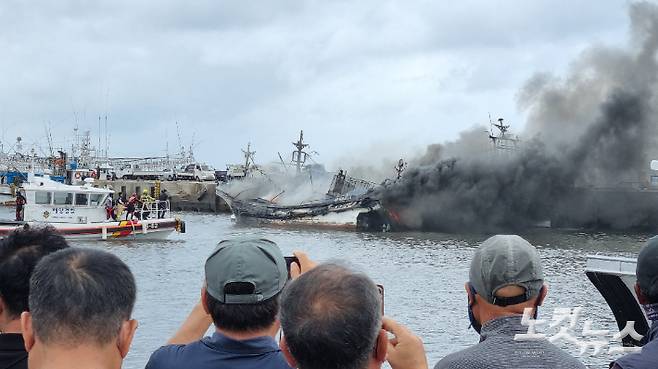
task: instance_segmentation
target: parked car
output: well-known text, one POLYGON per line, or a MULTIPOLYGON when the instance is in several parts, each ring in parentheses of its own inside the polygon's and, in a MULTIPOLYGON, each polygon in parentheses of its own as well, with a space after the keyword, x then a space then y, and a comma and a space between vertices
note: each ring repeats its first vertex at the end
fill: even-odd
POLYGON ((215 181, 215 170, 211 166, 204 164, 196 163, 192 163, 182 167, 181 170, 175 173, 175 178, 178 180, 184 180, 207 181, 215 181))
POLYGON ((119 169, 116 173, 116 177, 122 179, 147 179, 156 180, 160 179, 167 178, 168 173, 164 171, 152 171, 143 169, 137 164, 127 164, 119 168, 119 169))

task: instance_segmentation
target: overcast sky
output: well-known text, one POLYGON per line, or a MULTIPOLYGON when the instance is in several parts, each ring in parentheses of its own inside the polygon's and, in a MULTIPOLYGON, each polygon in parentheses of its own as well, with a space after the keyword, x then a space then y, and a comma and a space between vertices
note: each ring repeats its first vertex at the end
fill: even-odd
POLYGON ((417 151, 425 145, 454 139, 460 130, 488 122, 488 115, 506 117, 518 131, 525 125, 523 113, 517 109, 516 95, 526 80, 539 71, 559 74, 590 44, 624 45, 628 36, 627 0, 411 1, 304 1, 130 0, 95 1, 71 0, 43 1, 4 0, 0 2, 0 126, 5 149, 12 145, 16 136, 23 136, 27 148, 37 142, 46 149, 45 127, 50 124, 56 146, 69 145, 74 126, 91 130, 94 144, 98 139, 98 115, 109 117, 111 155, 164 155, 168 141, 170 153, 178 146, 176 122, 180 124, 183 145, 195 144, 196 157, 218 167, 241 160, 241 148, 251 141, 259 163, 275 160, 278 150, 287 157, 301 128, 312 149, 320 153, 316 160, 332 167, 345 164, 345 156, 367 152, 374 161, 379 154, 395 157, 417 151))

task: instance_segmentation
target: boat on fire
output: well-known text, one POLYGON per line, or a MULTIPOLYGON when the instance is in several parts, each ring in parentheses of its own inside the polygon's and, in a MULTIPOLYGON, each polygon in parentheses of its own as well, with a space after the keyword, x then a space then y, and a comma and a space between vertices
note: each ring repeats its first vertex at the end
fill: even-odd
POLYGON ((114 191, 108 188, 93 187, 93 179, 87 179, 83 185, 68 185, 54 181, 46 175, 39 177, 29 174, 27 182, 22 185, 27 201, 23 211, 23 221, 0 220, 0 238, 17 229, 28 227, 53 227, 55 231, 68 239, 93 239, 104 240, 120 238, 161 239, 165 238, 175 231, 185 233, 185 222, 172 216, 170 212, 170 205, 168 201, 158 201, 142 204, 136 211, 139 219, 121 220, 117 221, 107 218, 104 202, 114 191))
POLYGON ((302 225, 326 228, 355 229, 357 225, 357 220, 360 214, 369 212, 380 208, 379 201, 371 196, 371 191, 375 184, 363 180, 348 177, 344 171, 340 171, 334 176, 329 190, 323 198, 301 202, 296 204, 286 204, 278 203, 276 199, 252 198, 241 198, 240 193, 232 195, 218 187, 217 193, 230 207, 234 217, 238 221, 247 222, 252 221, 276 225, 302 225))

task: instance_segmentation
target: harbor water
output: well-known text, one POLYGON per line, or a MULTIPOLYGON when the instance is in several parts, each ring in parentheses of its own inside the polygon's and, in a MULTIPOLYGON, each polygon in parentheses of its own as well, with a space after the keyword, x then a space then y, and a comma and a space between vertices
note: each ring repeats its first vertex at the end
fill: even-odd
MULTIPOLYGON (((135 369, 144 367, 151 352, 166 342, 179 326, 199 297, 205 259, 219 240, 242 235, 265 237, 278 243, 285 255, 290 255, 294 249, 305 250, 317 261, 343 260, 368 273, 376 283, 385 285, 385 313, 408 326, 424 340, 430 366, 449 353, 476 343, 479 337, 468 325, 466 295, 463 286, 468 277, 468 266, 475 247, 490 235, 474 234, 453 235, 433 233, 365 233, 244 226, 234 224, 227 215, 183 213, 187 226, 187 234, 173 234, 165 241, 126 240, 103 242, 74 242, 75 246, 99 248, 115 253, 130 266, 137 280, 138 296, 134 316, 140 323, 130 352, 123 368, 135 369)), ((584 307, 583 319, 592 320, 594 329, 616 329, 614 318, 606 303, 584 274, 586 255, 593 254, 634 257, 650 234, 614 234, 548 230, 544 229, 522 234, 540 249, 550 293, 540 311, 540 319, 551 319, 554 308, 584 307)), ((580 357, 589 367, 606 367, 611 357, 606 353, 594 356, 590 353, 580 357)), ((568 350, 577 355, 578 349, 563 344, 568 350)))

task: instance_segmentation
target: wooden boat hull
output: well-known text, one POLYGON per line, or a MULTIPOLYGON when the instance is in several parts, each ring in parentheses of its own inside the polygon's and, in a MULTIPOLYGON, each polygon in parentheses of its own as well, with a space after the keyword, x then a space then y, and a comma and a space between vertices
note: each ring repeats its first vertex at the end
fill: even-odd
POLYGON ((302 227, 343 230, 356 230, 357 226, 357 219, 359 214, 368 212, 371 208, 357 208, 338 213, 329 213, 324 215, 320 215, 299 217, 292 217, 283 219, 271 218, 264 218, 241 215, 237 216, 233 215, 235 220, 244 223, 256 223, 260 225, 265 225, 285 227, 287 226, 298 227, 302 227))
POLYGON ((231 209, 235 220, 241 222, 276 225, 281 226, 307 226, 317 228, 350 229, 355 231, 359 214, 366 213, 380 207, 378 201, 365 196, 346 196, 337 198, 312 201, 296 205, 280 205, 260 199, 239 200, 225 192, 217 190, 217 194, 224 199, 231 209))

